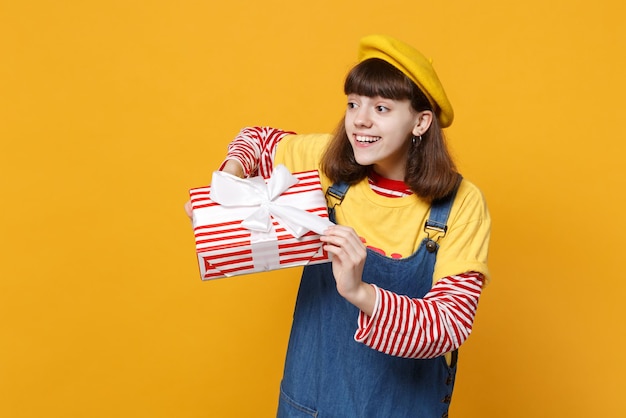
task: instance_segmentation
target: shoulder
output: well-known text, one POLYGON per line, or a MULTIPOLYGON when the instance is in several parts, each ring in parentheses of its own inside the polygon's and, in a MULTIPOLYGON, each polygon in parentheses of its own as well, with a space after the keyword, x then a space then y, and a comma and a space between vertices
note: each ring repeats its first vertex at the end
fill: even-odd
POLYGON ((439 278, 471 271, 479 272, 489 279, 489 271, 487 265, 488 252, 491 229, 491 219, 483 193, 476 185, 469 181, 464 179, 461 184, 451 210, 448 222, 448 230, 439 242, 441 246, 437 258, 435 278, 439 278))
POLYGON ((481 190, 472 182, 464 178, 459 186, 452 209, 451 215, 454 215, 454 211, 461 212, 467 212, 470 208, 476 210, 484 216, 488 216, 488 211, 485 198, 481 190))
POLYGON ((325 149, 331 138, 331 134, 323 133, 312 133, 310 134, 292 134, 285 136, 283 140, 279 143, 279 147, 284 153, 290 150, 309 149, 318 149, 322 150, 325 149))
POLYGON ((481 190, 473 183, 467 179, 463 179, 460 185, 451 209, 448 222, 449 229, 454 230, 464 230, 468 224, 480 225, 480 230, 484 233, 488 234, 491 226, 491 219, 486 200, 481 190))
POLYGON ((298 134, 285 136, 278 145, 274 160, 276 164, 283 164, 288 167, 291 171, 304 171, 312 169, 319 169, 321 158, 331 139, 332 134, 298 134))

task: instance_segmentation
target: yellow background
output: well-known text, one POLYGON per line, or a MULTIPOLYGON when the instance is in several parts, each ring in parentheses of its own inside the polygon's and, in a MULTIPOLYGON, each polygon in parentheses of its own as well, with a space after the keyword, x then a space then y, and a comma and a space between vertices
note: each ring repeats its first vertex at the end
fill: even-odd
POLYGON ((626 129, 624 125, 625 97, 626 6, 620 0, 437 1, 207 1, 119 0, 97 1, 0 1, 0 417, 273 417, 299 270, 207 282, 199 281, 191 228, 182 208, 189 188, 207 184, 232 137, 245 125, 269 125, 301 132, 329 131, 340 117, 345 104, 341 91, 343 76, 354 62, 357 39, 368 33, 386 33, 407 40, 432 58, 458 115, 447 136, 463 174, 483 188, 494 219, 491 259, 493 280, 480 305, 473 336, 464 347, 451 417, 624 417, 625 280, 619 260, 623 260, 626 129))

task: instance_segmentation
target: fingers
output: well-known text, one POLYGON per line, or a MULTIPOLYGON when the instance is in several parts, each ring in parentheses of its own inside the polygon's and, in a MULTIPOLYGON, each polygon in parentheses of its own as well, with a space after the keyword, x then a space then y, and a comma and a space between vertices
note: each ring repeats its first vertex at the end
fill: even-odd
POLYGON ((366 254, 366 248, 361 239, 352 228, 338 225, 328 228, 323 236, 320 237, 321 241, 325 243, 325 250, 341 258, 352 260, 357 263, 364 259, 366 254))
POLYGON ((365 246, 361 239, 352 228, 341 226, 332 226, 326 230, 324 235, 320 238, 324 244, 324 249, 333 256, 332 261, 332 269, 336 284, 338 293, 360 309, 368 309, 369 313, 372 304, 367 292, 364 292, 364 286, 362 280, 363 270, 367 254, 365 246))
POLYGON ((188 217, 191 218, 192 218, 192 206, 191 201, 187 201, 184 206, 185 211, 188 217))

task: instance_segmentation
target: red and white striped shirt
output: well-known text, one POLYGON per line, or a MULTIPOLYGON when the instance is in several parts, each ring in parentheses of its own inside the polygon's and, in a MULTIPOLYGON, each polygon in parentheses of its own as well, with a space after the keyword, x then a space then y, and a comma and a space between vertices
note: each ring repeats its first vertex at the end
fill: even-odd
MULTIPOLYGON (((411 358, 435 358, 456 349, 467 339, 471 331, 479 299, 484 282, 484 275, 476 272, 461 272, 463 273, 440 279, 434 284, 429 293, 420 299, 397 294, 374 286, 376 293, 376 304, 372 315, 368 316, 361 312, 358 318, 355 340, 384 353, 395 356, 411 358)), ((278 144, 285 136, 296 133, 267 127, 251 127, 243 129, 229 145, 227 157, 221 167, 222 169, 227 160, 233 159, 241 163, 246 177, 258 175, 268 178, 273 170, 273 158, 278 144)), ((389 197, 401 197, 413 194, 404 182, 385 179, 373 171, 369 177, 370 187, 378 194, 389 197)))
POLYGON ((422 299, 412 298, 387 291, 375 286, 377 298, 373 314, 370 318, 361 311, 358 320, 358 328, 355 334, 355 340, 377 350, 394 356, 416 358, 433 358, 456 349, 469 337, 483 284, 483 276, 479 273, 468 273, 446 277, 438 281, 422 299))

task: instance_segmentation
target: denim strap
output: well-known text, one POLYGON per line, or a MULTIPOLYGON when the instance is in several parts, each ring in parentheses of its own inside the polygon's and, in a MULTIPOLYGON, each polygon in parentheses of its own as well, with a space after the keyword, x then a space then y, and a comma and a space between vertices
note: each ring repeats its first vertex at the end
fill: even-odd
POLYGON ((350 184, 346 182, 338 182, 330 186, 326 192, 327 201, 328 205, 329 219, 334 223, 336 222, 335 217, 335 207, 341 204, 350 186, 350 184), (329 196, 337 200, 332 206, 328 200, 328 196, 329 196))
POLYGON ((462 178, 462 177, 459 173, 455 188, 448 195, 443 198, 433 201, 431 208, 429 219, 425 222, 424 231, 432 230, 443 233, 444 236, 447 231, 447 223, 450 212, 462 178))
POLYGON ((350 185, 349 183, 343 182, 338 182, 330 186, 326 193, 326 194, 340 201, 336 204, 340 204, 345 196, 350 185))

